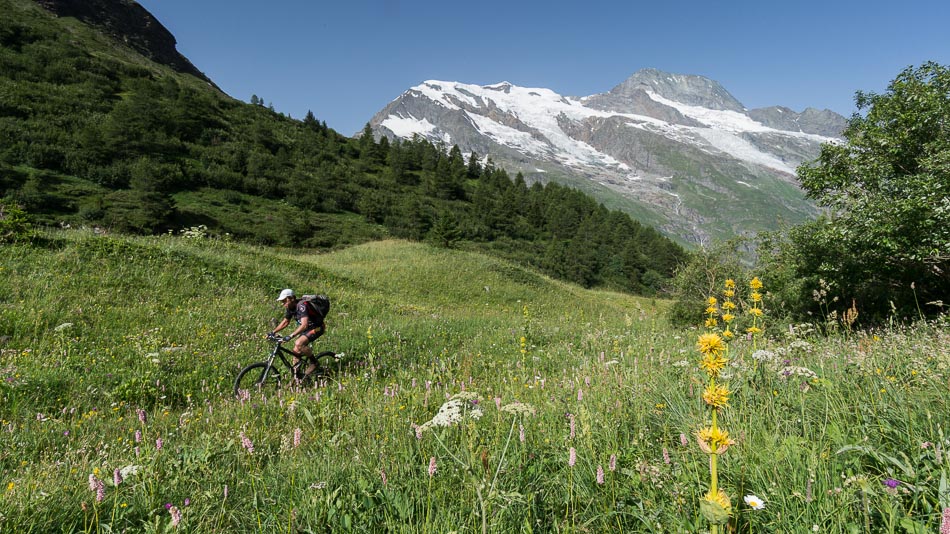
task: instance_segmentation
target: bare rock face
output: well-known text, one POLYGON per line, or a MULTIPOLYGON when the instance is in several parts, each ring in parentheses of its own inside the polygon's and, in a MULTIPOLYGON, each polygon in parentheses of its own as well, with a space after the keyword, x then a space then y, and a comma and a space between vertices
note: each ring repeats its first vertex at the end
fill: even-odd
POLYGON ((717 82, 700 76, 672 74, 645 68, 607 92, 584 97, 562 96, 548 89, 519 87, 506 82, 485 86, 432 80, 409 89, 370 120, 375 135, 396 138, 419 136, 489 158, 513 174, 520 172, 530 181, 556 181, 587 190, 611 207, 619 207, 681 242, 703 244, 715 239, 775 229, 814 217, 816 210, 798 186, 796 167, 818 156, 821 144, 838 142, 848 120, 830 111, 807 109, 801 113, 779 107, 748 110, 717 82))
POLYGON ((178 72, 190 74, 214 85, 212 81, 176 50, 176 38, 149 12, 133 0, 35 0, 40 5, 59 17, 73 17, 96 28, 154 61, 167 66, 178 72))

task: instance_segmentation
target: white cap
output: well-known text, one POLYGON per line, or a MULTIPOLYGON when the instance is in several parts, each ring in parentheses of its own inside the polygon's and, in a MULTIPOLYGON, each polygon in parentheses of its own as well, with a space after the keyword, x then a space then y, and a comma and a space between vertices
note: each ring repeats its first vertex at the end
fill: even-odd
POLYGON ((280 292, 280 293, 277 299, 277 301, 282 301, 289 297, 294 297, 295 295, 293 290, 291 289, 285 289, 280 292))

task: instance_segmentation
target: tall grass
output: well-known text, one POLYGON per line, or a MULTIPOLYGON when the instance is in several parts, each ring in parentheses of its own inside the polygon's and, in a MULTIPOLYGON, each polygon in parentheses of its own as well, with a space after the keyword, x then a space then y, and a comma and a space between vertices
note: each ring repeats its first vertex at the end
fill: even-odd
MULTIPOLYGON (((708 528, 699 512, 709 460, 687 437, 704 424, 703 377, 695 364, 695 331, 674 331, 662 318, 666 304, 613 293, 585 291, 483 256, 400 242, 374 243, 323 255, 295 254, 198 238, 126 238, 67 232, 49 234, 32 246, 6 246, 0 256, 0 532, 82 531, 299 532, 335 531, 456 532, 566 531, 697 532, 708 528), (229 392, 238 368, 265 355, 263 335, 281 312, 273 298, 282 287, 328 294, 333 301, 328 333, 316 345, 347 354, 329 377, 313 387, 236 400, 229 392), (446 425, 430 424, 449 403, 459 410, 446 425), (90 475, 103 482, 102 501, 90 486, 90 475)), ((934 532, 947 501, 950 376, 950 332, 945 321, 833 338, 778 334, 755 341, 733 340, 729 352, 749 354, 726 367, 732 396, 720 419, 737 443, 720 460, 719 483, 734 495, 756 494, 766 502, 760 511, 736 504, 727 532, 934 532)))

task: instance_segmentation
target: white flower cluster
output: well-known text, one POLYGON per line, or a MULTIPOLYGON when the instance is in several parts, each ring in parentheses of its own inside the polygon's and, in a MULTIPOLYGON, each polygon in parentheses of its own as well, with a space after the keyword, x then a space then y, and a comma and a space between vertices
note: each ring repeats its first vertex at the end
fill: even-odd
POLYGON ((461 392, 454 395, 441 406, 437 414, 429 421, 419 426, 417 431, 420 433, 435 427, 448 427, 460 423, 466 416, 466 411, 469 418, 476 420, 482 417, 483 413, 477 402, 481 400, 478 394, 473 392, 461 392))
POLYGON ((806 367, 796 366, 785 366, 778 372, 779 376, 786 379, 792 376, 799 376, 808 379, 816 378, 817 374, 806 367))
POLYGON ((500 410, 507 413, 515 415, 533 415, 537 412, 534 407, 528 404, 520 402, 514 402, 501 407, 500 410))

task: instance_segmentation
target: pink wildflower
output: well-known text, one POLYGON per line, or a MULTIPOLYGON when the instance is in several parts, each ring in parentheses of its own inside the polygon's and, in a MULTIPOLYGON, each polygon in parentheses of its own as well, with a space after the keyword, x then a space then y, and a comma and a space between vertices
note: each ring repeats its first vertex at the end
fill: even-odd
POLYGON ((247 451, 249 454, 253 454, 254 450, 254 446, 252 441, 245 435, 243 430, 239 435, 242 445, 247 451))
POLYGON ((943 509, 942 519, 939 534, 950 534, 950 507, 943 509))
POLYGON ((616 464, 617 458, 615 454, 610 455, 609 464, 609 470, 612 472, 616 470, 616 464))
POLYGON ((384 487, 387 486, 388 481, 387 476, 384 470, 380 468, 380 471, 381 481, 384 487))
POLYGON ((604 483, 604 476, 605 474, 602 466, 598 465, 596 473, 596 481, 598 485, 603 485, 604 483))
POLYGON ((299 427, 294 429, 293 436, 293 448, 296 448, 300 446, 302 435, 302 431, 299 427))
POLYGON ((134 435, 134 439, 136 443, 137 443, 141 442, 142 438, 142 435, 141 430, 136 430, 134 435))
POLYGON ((569 413, 567 416, 569 420, 570 433, 569 436, 570 439, 574 439, 575 435, 575 419, 574 415, 569 413))
POLYGON ((577 401, 580 402, 583 400, 583 390, 582 388, 578 388, 577 397, 577 401))
POLYGON ((519 439, 521 443, 524 443, 526 438, 525 433, 525 431, 523 425, 519 424, 519 439))
POLYGON ((573 467, 575 465, 576 461, 576 451, 574 447, 569 448, 569 456, 568 463, 569 467, 573 467))
POLYGON ((436 459, 434 456, 430 458, 428 469, 428 473, 431 478, 436 472, 437 468, 436 463, 436 459))
POLYGON ((121 484, 123 480, 120 469, 115 467, 113 475, 113 480, 114 484, 116 487, 120 485, 121 484))
POLYGON ((496 405, 496 409, 500 409, 502 400, 500 397, 495 397, 494 400, 496 405))
POLYGON ((145 411, 141 409, 137 409, 137 413, 139 421, 144 425, 147 421, 147 416, 145 411))
POLYGON ((663 459, 665 464, 669 465, 671 463, 671 459, 668 450, 664 447, 662 450, 663 459))
POLYGON ((96 479, 96 502, 102 502, 105 497, 105 486, 102 480, 96 479))
POLYGON ((689 445, 689 441, 685 433, 681 433, 680 436, 680 441, 681 445, 685 447, 689 445))
POLYGON ((98 484, 98 480, 95 474, 90 474, 88 480, 88 486, 90 490, 90 491, 94 492, 97 490, 98 484))
POLYGON ((156 450, 161 450, 163 446, 163 442, 162 438, 158 438, 157 440, 156 438, 156 450))
POLYGON ((176 506, 172 506, 169 510, 171 517, 171 525, 177 528, 181 521, 182 517, 181 512, 176 506))

